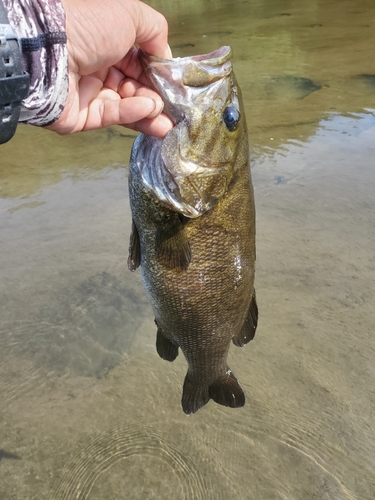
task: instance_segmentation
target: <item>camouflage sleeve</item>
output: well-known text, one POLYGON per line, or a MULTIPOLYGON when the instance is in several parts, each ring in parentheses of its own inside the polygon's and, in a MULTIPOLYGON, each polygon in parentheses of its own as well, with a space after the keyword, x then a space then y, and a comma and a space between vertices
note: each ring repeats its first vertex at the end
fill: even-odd
POLYGON ((20 41, 23 57, 24 70, 30 74, 30 87, 29 96, 22 102, 19 122, 40 126, 50 125, 58 119, 66 103, 68 92, 68 58, 65 27, 65 13, 60 0, 2 0, 8 15, 8 19, 20 41))

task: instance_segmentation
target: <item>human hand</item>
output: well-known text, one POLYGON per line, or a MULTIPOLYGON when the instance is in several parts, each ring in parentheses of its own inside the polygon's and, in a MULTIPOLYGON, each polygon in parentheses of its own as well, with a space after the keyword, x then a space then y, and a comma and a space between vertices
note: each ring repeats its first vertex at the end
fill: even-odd
POLYGON ((59 119, 48 128, 62 134, 94 129, 120 124, 132 129, 162 138, 173 126, 172 122, 162 113, 163 103, 159 95, 149 88, 138 57, 138 50, 133 46, 136 42, 145 52, 164 58, 171 58, 171 54, 167 41, 168 29, 166 20, 160 13, 138 0, 62 0, 66 14, 66 25, 68 42, 69 88, 67 103, 59 119))

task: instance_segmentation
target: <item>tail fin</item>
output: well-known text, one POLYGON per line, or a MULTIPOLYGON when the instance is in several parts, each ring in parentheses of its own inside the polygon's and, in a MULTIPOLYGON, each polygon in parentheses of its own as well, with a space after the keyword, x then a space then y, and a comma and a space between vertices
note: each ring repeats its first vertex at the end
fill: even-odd
POLYGON ((227 368, 226 374, 209 387, 209 392, 210 398, 212 398, 215 402, 224 406, 235 408, 244 406, 245 402, 245 395, 241 386, 231 370, 227 368))
POLYGON ((189 372, 185 378, 183 389, 182 403, 183 411, 187 414, 195 413, 197 411, 208 402, 210 398, 209 391, 209 386, 195 383, 189 379, 189 372))
POLYGON ((202 384, 198 384, 191 381, 188 373, 186 376, 183 388, 182 404, 183 410, 186 414, 195 413, 212 398, 215 402, 224 406, 235 408, 244 406, 245 402, 245 395, 239 383, 231 370, 228 367, 226 373, 210 386, 202 384))

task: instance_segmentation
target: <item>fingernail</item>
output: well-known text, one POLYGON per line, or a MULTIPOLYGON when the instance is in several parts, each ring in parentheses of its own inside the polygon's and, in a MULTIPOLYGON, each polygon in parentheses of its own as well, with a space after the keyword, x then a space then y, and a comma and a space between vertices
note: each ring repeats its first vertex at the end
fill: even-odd
POLYGON ((155 102, 156 107, 155 105, 155 109, 157 112, 156 117, 160 115, 162 112, 164 108, 164 102, 160 100, 161 101, 155 102), (159 110, 158 108, 159 105, 159 110))
POLYGON ((164 106, 164 103, 160 99, 156 100, 157 99, 148 98, 153 101, 154 105, 154 109, 153 110, 148 116, 150 118, 155 118, 161 114, 163 110, 164 106))
POLYGON ((173 57, 171 49, 168 43, 167 46, 167 59, 173 59, 173 57))

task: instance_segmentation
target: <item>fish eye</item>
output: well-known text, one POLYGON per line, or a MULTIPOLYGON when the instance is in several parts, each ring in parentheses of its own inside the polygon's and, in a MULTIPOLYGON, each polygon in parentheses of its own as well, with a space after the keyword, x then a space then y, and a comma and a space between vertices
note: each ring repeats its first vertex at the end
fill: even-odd
POLYGON ((237 127, 240 118, 240 114, 238 110, 234 105, 230 105, 224 109, 223 115, 223 119, 225 124, 229 131, 234 131, 237 127))

